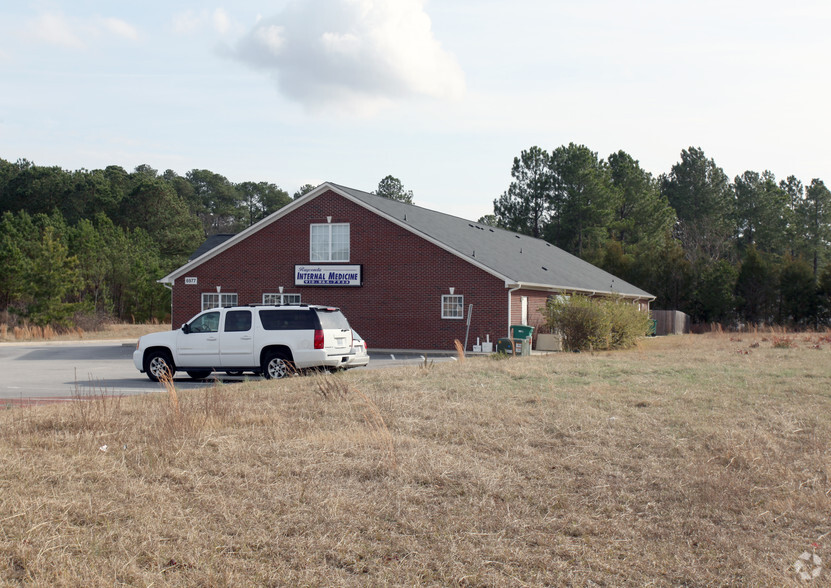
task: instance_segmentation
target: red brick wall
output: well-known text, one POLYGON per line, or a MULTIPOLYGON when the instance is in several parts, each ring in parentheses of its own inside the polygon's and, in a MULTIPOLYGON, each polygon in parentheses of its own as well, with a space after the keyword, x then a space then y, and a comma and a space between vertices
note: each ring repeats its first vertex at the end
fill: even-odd
POLYGON ((284 293, 301 293, 302 303, 338 305, 371 348, 396 349, 453 350, 455 338, 464 343, 468 306, 474 304, 468 348, 480 337, 483 341, 488 333, 492 341, 507 335, 507 292, 502 281, 404 229, 330 191, 317 197, 187 273, 186 277, 197 277, 198 285, 184 285, 184 275, 175 281, 173 296, 173 325, 178 326, 200 311, 202 292, 215 292, 218 285, 223 293, 238 293, 240 304, 261 303, 263 293, 277 293, 279 285, 284 287, 284 293), (362 264, 364 285, 360 287, 294 287, 294 264, 309 264, 309 226, 313 223, 326 223, 329 215, 334 223, 350 222, 350 264, 362 264), (441 296, 449 293, 449 287, 455 287, 455 294, 464 296, 465 320, 441 319, 441 296))
POLYGON ((518 325, 522 324, 522 297, 528 297, 528 319, 527 324, 534 327, 534 339, 544 324, 544 318, 540 309, 545 307, 547 299, 552 293, 540 291, 522 289, 516 291, 511 294, 511 319, 510 324, 514 325, 518 325))

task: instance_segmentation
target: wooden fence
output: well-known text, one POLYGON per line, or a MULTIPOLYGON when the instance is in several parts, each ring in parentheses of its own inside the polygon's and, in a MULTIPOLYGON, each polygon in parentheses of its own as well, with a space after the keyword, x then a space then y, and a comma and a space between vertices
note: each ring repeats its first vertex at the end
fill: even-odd
POLYGON ((660 336, 665 335, 690 333, 690 317, 684 313, 679 311, 657 310, 651 310, 652 318, 657 321, 656 330, 656 335, 660 336))

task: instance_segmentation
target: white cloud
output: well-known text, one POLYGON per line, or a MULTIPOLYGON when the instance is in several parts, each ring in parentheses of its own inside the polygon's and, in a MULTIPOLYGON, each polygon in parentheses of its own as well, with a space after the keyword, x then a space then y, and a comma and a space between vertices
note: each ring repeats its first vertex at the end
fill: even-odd
POLYGON ((232 25, 231 20, 227 13, 221 8, 217 8, 214 12, 212 16, 213 23, 215 30, 221 34, 225 34, 230 30, 232 25))
POLYGON ((132 40, 137 40, 139 35, 136 29, 128 23, 120 19, 114 18, 103 18, 101 21, 103 27, 111 33, 117 36, 132 40))
POLYGON ((138 39, 138 32, 132 25, 121 19, 110 17, 72 18, 56 12, 44 12, 30 22, 24 30, 25 35, 35 40, 62 47, 74 49, 81 49, 88 46, 90 40, 109 36, 113 36, 134 41, 138 39))
POLYGON ((241 32, 242 28, 233 20, 226 10, 220 7, 211 12, 207 10, 197 12, 190 10, 174 15, 172 22, 174 31, 180 34, 190 35, 207 29, 212 30, 222 35, 226 35, 231 32, 241 32))
POLYGON ((284 28, 276 25, 267 26, 258 28, 253 32, 260 44, 266 50, 274 56, 279 56, 283 49, 286 41, 285 42, 284 28))
POLYGON ((465 92, 464 75, 454 57, 444 50, 432 32, 430 19, 424 9, 424 0, 319 0, 315 2, 302 2, 295 0, 279 15, 258 20, 255 26, 237 45, 233 54, 245 63, 263 69, 274 76, 282 93, 312 110, 337 110, 369 114, 401 98, 426 97, 441 99, 459 99, 465 92))
POLYGON ((41 41, 69 48, 83 48, 85 44, 79 35, 79 27, 61 14, 53 13, 43 13, 37 17, 30 27, 29 32, 35 38, 41 41))
POLYGON ((172 23, 174 31, 180 34, 190 34, 201 28, 203 24, 203 18, 192 11, 187 11, 173 16, 172 23))

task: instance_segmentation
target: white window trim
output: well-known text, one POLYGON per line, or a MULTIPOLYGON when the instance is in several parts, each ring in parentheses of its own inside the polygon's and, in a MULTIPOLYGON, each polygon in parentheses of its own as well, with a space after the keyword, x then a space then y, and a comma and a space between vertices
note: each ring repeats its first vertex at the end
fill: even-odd
POLYGON ((222 307, 230 307, 238 305, 238 293, 227 293, 203 292, 201 296, 201 303, 202 311, 222 307), (218 302, 218 306, 214 304, 218 302))
POLYGON ((441 302, 441 318, 451 320, 464 320, 464 296, 454 294, 452 295, 442 295, 441 302), (452 304, 451 299, 458 299, 458 306, 460 313, 459 315, 447 315, 444 310, 448 307, 445 303, 452 304))
POLYGON ((309 248, 309 254, 310 262, 316 263, 333 262, 349 262, 351 255, 351 232, 350 223, 312 223, 310 226, 309 237, 310 235, 309 248), (347 240, 347 254, 345 259, 337 259, 332 257, 332 227, 336 226, 341 227, 345 226, 349 228, 347 240), (313 245, 313 239, 312 235, 314 227, 328 227, 328 251, 326 257, 318 258, 314 258, 313 245))
POLYGON ((278 293, 263 293, 263 304, 272 304, 281 305, 300 304, 301 302, 301 294, 297 293, 286 293, 282 294, 278 293), (267 301, 267 297, 275 297, 279 302, 271 302, 267 301))

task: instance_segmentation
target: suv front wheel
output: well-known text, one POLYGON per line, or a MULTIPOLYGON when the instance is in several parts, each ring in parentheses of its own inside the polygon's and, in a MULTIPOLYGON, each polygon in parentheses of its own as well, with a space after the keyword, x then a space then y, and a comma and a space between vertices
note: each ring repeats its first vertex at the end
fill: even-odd
POLYGON ((145 355, 144 362, 144 369, 148 377, 151 381, 158 382, 160 378, 167 374, 171 379, 175 373, 175 368, 172 359, 168 353, 164 351, 151 351, 145 355))
POLYGON ((283 353, 277 352, 272 352, 267 355, 263 363, 262 369, 263 375, 266 379, 279 379, 287 377, 295 372, 295 368, 293 362, 288 359, 283 353))

